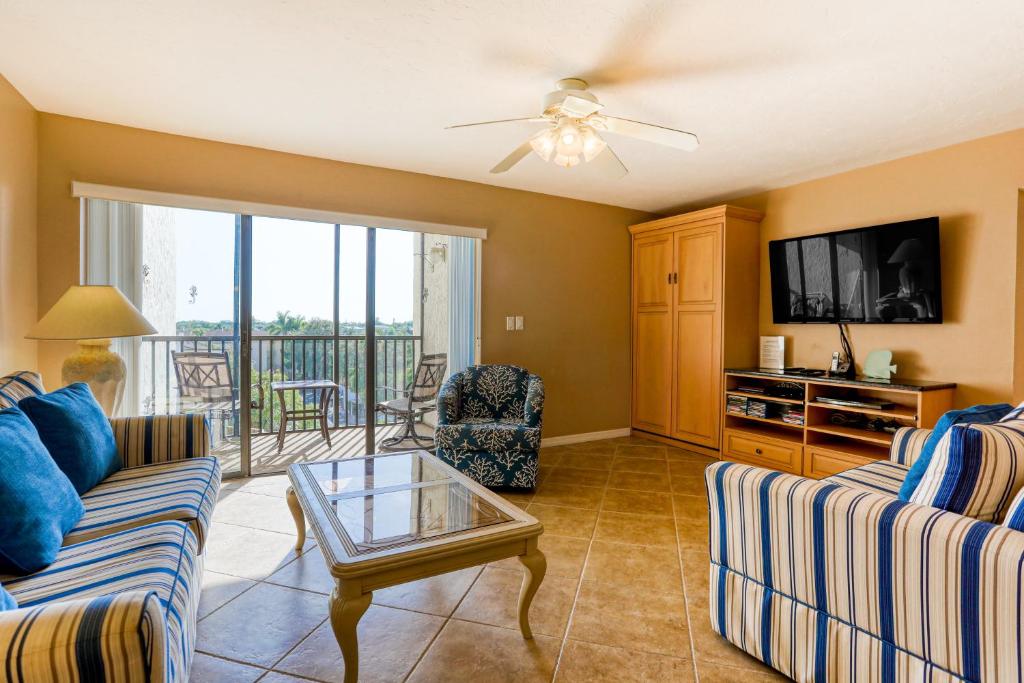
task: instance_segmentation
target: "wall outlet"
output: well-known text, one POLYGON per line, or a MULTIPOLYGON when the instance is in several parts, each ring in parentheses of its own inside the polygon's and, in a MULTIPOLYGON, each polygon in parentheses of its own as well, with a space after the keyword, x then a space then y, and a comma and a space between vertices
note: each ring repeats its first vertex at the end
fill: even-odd
POLYGON ((524 316, 515 316, 515 330, 520 331, 524 329, 524 316))
POLYGON ((506 316, 506 331, 515 331, 515 320, 514 316, 506 316))

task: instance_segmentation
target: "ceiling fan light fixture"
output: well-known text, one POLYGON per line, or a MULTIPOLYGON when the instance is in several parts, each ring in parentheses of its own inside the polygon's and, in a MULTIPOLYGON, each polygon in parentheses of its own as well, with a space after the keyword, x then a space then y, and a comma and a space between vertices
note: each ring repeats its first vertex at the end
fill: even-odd
POLYGON ((570 168, 579 164, 581 160, 579 155, 572 155, 572 156, 560 154, 556 154, 553 161, 556 165, 566 168, 570 168))
POLYGON ((573 119, 565 119, 556 127, 556 134, 557 138, 556 149, 557 154, 568 157, 578 157, 583 150, 583 134, 579 125, 573 119))
POLYGON ((588 126, 584 126, 583 131, 583 144, 582 151, 584 158, 587 162, 591 161, 603 152, 607 148, 607 144, 593 129, 588 126))
POLYGON ((537 155, 546 162, 551 161, 552 155, 555 153, 557 137, 554 130, 549 128, 538 133, 530 138, 530 146, 537 155))

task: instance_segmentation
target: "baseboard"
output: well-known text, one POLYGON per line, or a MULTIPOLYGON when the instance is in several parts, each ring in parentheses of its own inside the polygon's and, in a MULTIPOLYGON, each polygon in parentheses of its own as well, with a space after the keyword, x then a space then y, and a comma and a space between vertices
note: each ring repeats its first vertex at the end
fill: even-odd
POLYGON ((558 436, 552 437, 542 438, 541 443, 541 447, 551 447, 600 440, 630 436, 631 428, 622 428, 611 430, 558 436))

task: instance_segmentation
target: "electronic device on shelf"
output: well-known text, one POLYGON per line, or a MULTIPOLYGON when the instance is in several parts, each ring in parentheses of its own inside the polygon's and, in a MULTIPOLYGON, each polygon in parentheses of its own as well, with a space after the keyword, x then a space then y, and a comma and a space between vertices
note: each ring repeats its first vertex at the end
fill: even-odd
POLYGON ((804 396, 804 390, 802 385, 791 382, 779 382, 768 387, 766 392, 769 396, 777 398, 784 398, 794 400, 803 400, 804 396))
POLYGON ((850 407, 880 410, 892 409, 896 405, 892 402, 878 401, 868 401, 857 399, 839 398, 820 396, 815 398, 815 402, 832 405, 850 407))
POLYGON ((736 391, 753 394, 762 394, 766 393, 765 387, 761 386, 737 386, 736 391))
POLYGON ((797 367, 787 368, 784 371, 785 374, 789 374, 802 376, 813 377, 822 376, 826 374, 825 370, 797 367))

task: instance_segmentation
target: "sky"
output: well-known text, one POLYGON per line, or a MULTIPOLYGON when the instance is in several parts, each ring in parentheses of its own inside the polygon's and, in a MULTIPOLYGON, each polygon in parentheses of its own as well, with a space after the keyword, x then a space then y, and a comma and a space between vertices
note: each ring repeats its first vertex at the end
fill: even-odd
MULTIPOLYGON (((253 217, 253 312, 255 320, 270 321, 281 310, 311 318, 333 319, 333 225, 273 218, 253 217)), ((176 319, 218 321, 232 319, 233 291, 234 215, 185 209, 173 209, 176 249, 176 319), (194 301, 189 291, 193 285, 197 291, 194 301)), ((414 301, 414 250, 418 247, 417 232, 377 229, 376 305, 377 319, 386 322, 412 320, 414 301)), ((340 319, 344 321, 365 321, 365 258, 366 229, 358 226, 341 226, 340 259, 340 319)))

